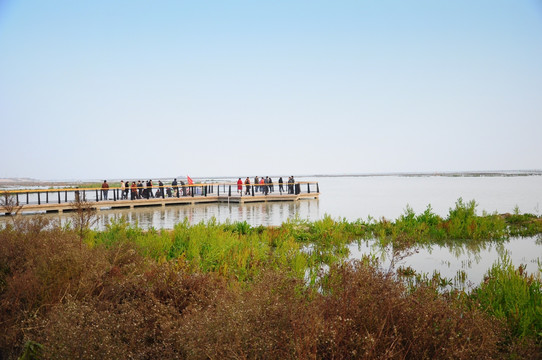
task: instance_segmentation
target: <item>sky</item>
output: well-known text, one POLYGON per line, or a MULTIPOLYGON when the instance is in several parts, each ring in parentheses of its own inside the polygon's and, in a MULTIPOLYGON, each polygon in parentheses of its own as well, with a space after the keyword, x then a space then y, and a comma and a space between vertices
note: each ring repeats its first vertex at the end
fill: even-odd
POLYGON ((0 162, 0 177, 27 177, 44 180, 67 179, 112 179, 135 178, 293 175, 516 170, 542 169, 542 0, 388 0, 188 1, 90 0, 0 0, 0 143, 4 149, 0 162))

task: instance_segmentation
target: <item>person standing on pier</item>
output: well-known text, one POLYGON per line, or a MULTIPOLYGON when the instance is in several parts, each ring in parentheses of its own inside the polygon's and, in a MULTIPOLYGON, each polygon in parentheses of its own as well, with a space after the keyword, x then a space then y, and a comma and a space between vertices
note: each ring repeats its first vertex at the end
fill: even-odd
POLYGON ((164 186, 161 180, 159 180, 158 185, 158 189, 156 193, 156 198, 160 197, 164 197, 164 186))
POLYGON ((128 194, 130 190, 130 182, 128 181, 127 180, 125 184, 124 199, 128 199, 128 194))
POLYGON ((245 190, 245 195, 250 195, 250 181, 248 177, 247 177, 245 181, 246 191, 245 190))
POLYGON ((279 185, 279 191, 281 195, 284 190, 283 185, 283 180, 281 176, 278 181, 279 185))
POLYGON ((137 188, 136 183, 137 182, 133 181, 131 187, 131 200, 133 200, 137 199, 138 195, 137 192, 137 188))
POLYGON ((141 198, 145 196, 145 190, 143 188, 143 183, 139 180, 137 184, 138 192, 137 198, 141 198))
POLYGON ((240 195, 242 192, 242 188, 243 182, 240 177, 237 182, 237 191, 240 195))
POLYGON ((177 182, 176 178, 175 178, 172 183, 172 187, 176 197, 179 197, 178 183, 177 182))
POLYGON ((259 186, 257 185, 261 182, 260 181, 258 176, 255 176, 254 181, 254 191, 257 192, 259 191, 259 186))
POLYGON ((274 187, 272 179, 269 177, 268 176, 269 190, 270 194, 272 192, 274 192, 274 187))
POLYGON ((264 184, 262 188, 264 190, 262 190, 264 195, 268 195, 269 190, 268 183, 268 177, 264 178, 266 179, 262 178, 260 182, 264 184))
POLYGON ((293 176, 291 176, 290 178, 289 176, 288 185, 288 194, 293 194, 294 192, 294 183, 293 176))
POLYGON ((154 198, 154 196, 152 192, 153 184, 152 185, 152 180, 150 180, 147 182, 148 196, 147 198, 152 197, 154 198))
POLYGON ((121 180, 120 185, 121 200, 122 199, 124 199, 125 185, 123 180, 121 180))
POLYGON ((109 186, 106 180, 105 179, 102 185, 102 190, 103 200, 108 200, 108 194, 109 186))

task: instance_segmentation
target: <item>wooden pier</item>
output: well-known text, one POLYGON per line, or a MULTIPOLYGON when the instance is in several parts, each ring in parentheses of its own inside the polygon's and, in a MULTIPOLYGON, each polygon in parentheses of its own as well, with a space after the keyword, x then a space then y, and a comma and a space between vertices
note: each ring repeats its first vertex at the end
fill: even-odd
MULTIPOLYGON (((96 210, 109 209, 132 209, 138 207, 147 207, 203 204, 218 203, 230 203, 239 204, 261 202, 279 202, 284 201, 293 202, 308 199, 319 199, 319 187, 317 182, 297 182, 289 192, 287 183, 283 186, 285 191, 279 191, 278 185, 274 184, 273 191, 266 194, 258 190, 262 185, 249 185, 248 195, 245 184, 240 194, 237 190, 237 184, 231 183, 210 183, 179 186, 178 197, 176 189, 169 185, 162 186, 161 193, 158 197, 142 198, 132 200, 123 198, 120 187, 111 187, 108 191, 108 200, 104 200, 104 194, 101 188, 73 188, 51 189, 25 189, 6 191, 2 191, 3 204, 9 198, 14 212, 21 214, 44 212, 51 213, 59 213, 73 211, 76 199, 83 200, 96 210)), ((0 204, 0 215, 9 213, 9 207, 0 204)), ((152 190, 156 191, 161 187, 153 186, 152 190)))

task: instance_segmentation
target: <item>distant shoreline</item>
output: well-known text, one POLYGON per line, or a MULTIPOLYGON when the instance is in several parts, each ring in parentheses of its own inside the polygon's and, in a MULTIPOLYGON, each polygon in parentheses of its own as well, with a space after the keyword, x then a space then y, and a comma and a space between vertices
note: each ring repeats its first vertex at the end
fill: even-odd
POLYGON ((516 171, 470 171, 448 172, 408 172, 386 173, 358 174, 334 174, 330 175, 326 174, 319 174, 303 176, 301 177, 384 177, 388 176, 405 177, 427 177, 431 176, 452 177, 495 177, 502 176, 506 177, 519 176, 542 176, 542 170, 518 170, 516 171))

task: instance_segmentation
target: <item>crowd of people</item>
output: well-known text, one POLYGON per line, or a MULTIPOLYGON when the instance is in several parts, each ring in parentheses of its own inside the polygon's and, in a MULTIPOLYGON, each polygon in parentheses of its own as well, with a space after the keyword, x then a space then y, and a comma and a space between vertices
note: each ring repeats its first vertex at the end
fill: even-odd
MULTIPOLYGON (((186 188, 186 184, 182 181, 178 182, 176 178, 171 182, 171 186, 164 186, 161 180, 159 180, 156 188, 156 192, 153 192, 153 187, 154 185, 152 180, 142 181, 132 181, 131 185, 129 181, 120 180, 120 200, 128 199, 129 194, 131 200, 156 198, 165 196, 170 197, 174 196, 179 197, 182 195, 187 196, 190 192, 190 190, 186 188)), ((102 196, 103 200, 108 200, 109 185, 105 179, 102 185, 102 196)))
MULTIPOLYGON (((179 181, 179 183, 176 178, 172 181, 171 186, 165 186, 160 179, 157 187, 153 188, 155 185, 152 180, 142 181, 140 180, 131 182, 122 180, 120 182, 120 200, 127 200, 129 195, 131 200, 146 199, 164 197, 177 197, 190 195, 193 189, 187 186, 184 181, 179 181)), ((255 193, 261 192, 262 194, 267 195, 275 191, 275 186, 272 179, 268 176, 264 177, 255 176, 253 185, 248 176, 244 181, 239 178, 237 182, 237 192, 242 195, 243 193, 243 184, 245 187, 244 195, 250 195, 252 187, 255 193)), ((295 183, 294 177, 290 176, 286 184, 288 194, 299 194, 300 190, 299 185, 295 183)), ((103 200, 108 200, 109 185, 105 179, 101 188, 103 200)), ((284 191, 285 184, 281 176, 278 181, 278 188, 281 195, 284 191)))
MULTIPOLYGON (((261 192, 265 195, 274 192, 274 184, 272 179, 268 176, 259 178, 260 177, 256 176, 252 185, 248 176, 244 181, 240 178, 238 179, 237 184, 237 192, 242 195, 243 191, 243 184, 245 187, 244 195, 250 195, 252 187, 255 193, 261 192)), ((293 176, 290 176, 287 183, 288 194, 299 194, 299 185, 297 187, 293 176)), ((279 191, 282 194, 284 191, 284 182, 281 176, 278 181, 279 191)))

